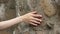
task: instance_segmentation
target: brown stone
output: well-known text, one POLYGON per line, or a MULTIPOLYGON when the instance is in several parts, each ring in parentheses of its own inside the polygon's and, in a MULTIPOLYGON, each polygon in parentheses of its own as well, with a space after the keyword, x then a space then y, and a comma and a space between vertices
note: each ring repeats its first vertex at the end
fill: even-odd
POLYGON ((37 34, 43 34, 43 32, 41 31, 36 31, 37 34))
POLYGON ((51 0, 41 0, 41 4, 40 2, 42 9, 43 7, 44 12, 47 16, 51 16, 55 15, 56 11, 56 10, 51 0))
POLYGON ((25 32, 24 34, 29 34, 29 32, 25 32))
POLYGON ((0 34, 12 34, 10 32, 4 31, 0 31, 0 34))

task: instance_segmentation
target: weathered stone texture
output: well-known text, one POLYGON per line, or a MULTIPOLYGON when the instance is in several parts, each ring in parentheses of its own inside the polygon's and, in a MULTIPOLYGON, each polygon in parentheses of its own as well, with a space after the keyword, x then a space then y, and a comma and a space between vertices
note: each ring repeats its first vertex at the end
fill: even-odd
MULTIPOLYGON (((15 2, 14 0, 0 0, 0 7, 1 9, 0 9, 0 16, 1 18, 0 18, 0 21, 10 20, 8 20, 16 17, 15 2), (2 16, 2 17, 1 16, 2 16)), ((12 34, 13 31, 13 28, 12 28, 13 26, 9 28, 7 28, 6 30, 2 30, 2 31, 0 31, 0 34, 12 34)))
MULTIPOLYGON (((22 15, 31 11, 32 10, 36 10, 38 13, 43 15, 43 23, 37 27, 35 27, 29 24, 30 25, 23 23, 21 23, 18 27, 20 26, 20 30, 21 28, 20 33, 23 34, 24 34, 24 32, 28 31, 27 34, 29 31, 29 34, 56 34, 60 32, 58 31, 59 29, 59 25, 60 27, 59 22, 60 22, 59 19, 59 15, 58 14, 60 13, 58 9, 57 11, 57 7, 59 9, 57 5, 54 3, 57 3, 53 0, 17 0, 21 2, 19 2, 20 10, 20 15, 22 15), (23 8, 23 9, 22 10, 22 8, 23 8), (23 26, 23 24, 24 24, 24 25, 23 26), (57 28, 58 28, 58 29, 57 29, 57 28)), ((18 30, 17 28, 16 30, 18 30)), ((16 33, 17 33, 17 32, 16 31, 16 33)))
MULTIPOLYGON (((5 7, 7 7, 5 13, 6 20, 11 19, 13 18, 16 17, 16 14, 18 15, 16 12, 18 12, 20 15, 23 15, 31 11, 31 10, 36 10, 38 12, 38 14, 42 14, 43 15, 43 21, 41 25, 39 25, 38 27, 35 27, 29 24, 27 24, 25 22, 23 22, 19 24, 18 25, 17 27, 16 26, 15 27, 13 26, 13 27, 11 27, 12 28, 5 31, 7 31, 12 33, 13 32, 13 34, 60 34, 60 7, 58 3, 59 0, 56 1, 56 0, 16 0, 14 1, 14 0, 10 0, 10 2, 6 3, 4 2, 4 4, 6 4, 5 7), (19 10, 15 9, 15 8, 18 8, 19 10), (19 7, 15 7, 15 5, 19 7), (18 1, 18 4, 17 1, 18 1), (16 2, 15 2, 16 1, 16 2), (16 4, 15 3, 16 3, 16 4), (19 12, 20 11, 20 12, 19 12)), ((3 3, 3 1, 1 0, 0 2, 3 3)))

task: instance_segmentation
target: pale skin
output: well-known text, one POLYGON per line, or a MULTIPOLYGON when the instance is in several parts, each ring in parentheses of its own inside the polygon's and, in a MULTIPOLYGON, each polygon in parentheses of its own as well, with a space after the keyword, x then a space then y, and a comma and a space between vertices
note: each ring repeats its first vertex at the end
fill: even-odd
POLYGON ((0 22, 0 30, 2 30, 12 26, 19 23, 25 22, 34 26, 38 26, 38 24, 39 24, 42 22, 41 17, 43 16, 36 13, 38 12, 34 11, 29 13, 28 13, 22 16, 14 18, 14 19, 9 20, 0 22))

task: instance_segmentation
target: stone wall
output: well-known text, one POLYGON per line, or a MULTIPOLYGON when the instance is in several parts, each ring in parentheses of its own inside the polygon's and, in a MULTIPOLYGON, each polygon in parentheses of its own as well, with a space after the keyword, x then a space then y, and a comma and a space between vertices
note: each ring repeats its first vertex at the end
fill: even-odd
MULTIPOLYGON (((2 8, 5 8, 5 19, 3 20, 6 20, 14 18, 18 16, 23 15, 29 12, 31 12, 31 10, 35 10, 39 13, 37 14, 42 14, 43 15, 43 19, 41 20, 43 20, 42 24, 37 27, 35 27, 29 24, 27 24, 24 22, 21 23, 16 26, 16 25, 13 26, 5 30, 1 31, 2 33, 3 34, 4 33, 9 34, 7 33, 11 34, 9 33, 13 34, 11 33, 16 34, 60 34, 60 4, 59 6, 60 3, 58 1, 60 0, 7 0, 9 1, 5 0, 0 0, 0 4, 4 4, 5 7, 2 8), (7 1, 7 2, 6 3, 6 1, 7 1)), ((3 12, 4 12, 4 11, 3 10, 3 12)), ((2 20, 1 19, 1 21, 2 21, 2 20)))
MULTIPOLYGON (((16 17, 16 12, 15 5, 15 1, 13 0, 0 0, 0 21, 5 21, 16 17)), ((1 31, 0 30, 0 34, 12 34, 13 28, 12 29, 13 25, 12 27, 5 29, 1 31)))
MULTIPOLYGON (((17 33, 20 34, 59 34, 60 32, 59 28, 60 29, 59 25, 60 27, 59 23, 60 25, 59 21, 60 23, 59 19, 60 20, 59 18, 60 14, 59 9, 60 11, 58 3, 57 4, 56 0, 17 0, 19 1, 18 4, 19 2, 20 15, 23 15, 31 11, 31 10, 35 10, 39 13, 37 14, 42 14, 43 16, 43 20, 42 24, 37 27, 35 27, 31 25, 25 24, 24 22, 18 25, 18 29, 17 27, 14 32, 17 34, 17 33), (23 26, 23 24, 24 24, 24 25, 23 26)), ((60 0, 58 0, 58 1, 59 1, 60 0)), ((18 5, 17 4, 17 6, 18 6, 18 5)))

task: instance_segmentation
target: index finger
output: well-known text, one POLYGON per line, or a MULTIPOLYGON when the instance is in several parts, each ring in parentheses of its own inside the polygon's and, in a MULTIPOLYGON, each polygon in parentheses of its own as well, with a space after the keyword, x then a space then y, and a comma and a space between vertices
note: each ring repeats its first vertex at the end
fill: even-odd
POLYGON ((34 11, 30 13, 37 14, 37 11, 34 11))

